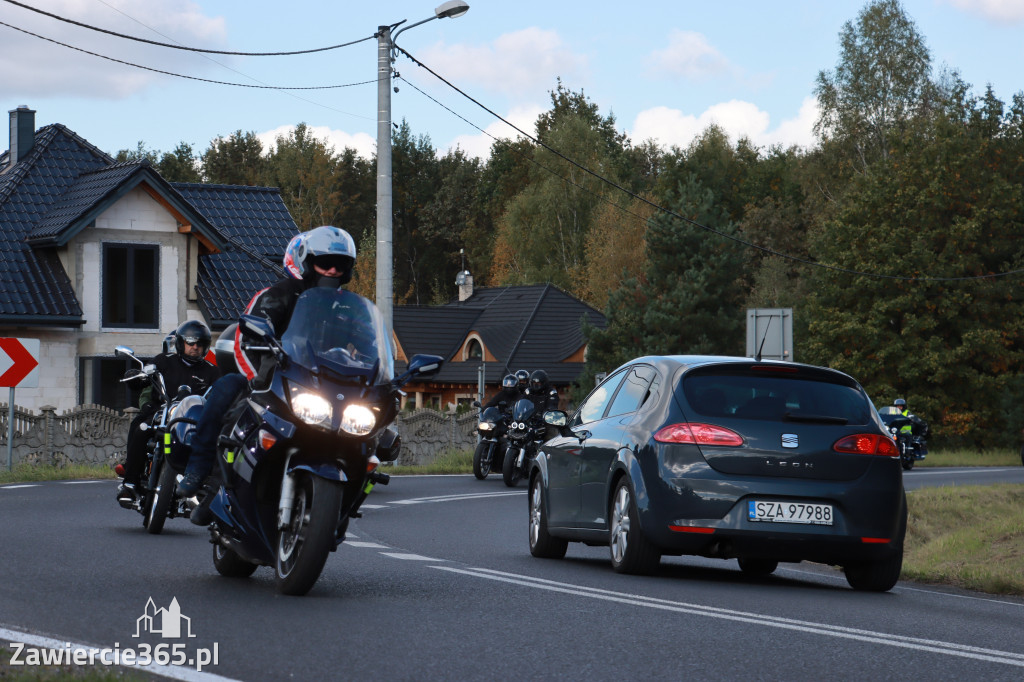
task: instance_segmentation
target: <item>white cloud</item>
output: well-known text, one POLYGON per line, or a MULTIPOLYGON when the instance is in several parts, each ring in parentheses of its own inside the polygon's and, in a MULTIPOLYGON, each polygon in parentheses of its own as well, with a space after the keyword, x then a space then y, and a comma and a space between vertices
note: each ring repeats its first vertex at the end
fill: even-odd
MULTIPOLYGON (((364 133, 351 134, 340 130, 332 129, 326 126, 307 126, 307 129, 313 138, 323 141, 337 153, 341 153, 344 148, 353 148, 361 156, 368 159, 372 159, 376 151, 376 138, 364 133)), ((286 137, 295 129, 295 125, 282 125, 275 129, 255 134, 261 142, 265 152, 276 146, 277 137, 286 137)))
POLYGON ((996 23, 1010 22, 1015 23, 1024 21, 1024 0, 946 0, 953 6, 969 14, 975 14, 996 23))
POLYGON ((775 144, 784 146, 797 145, 807 147, 814 144, 812 128, 818 114, 817 104, 813 96, 804 100, 796 117, 782 121, 775 129, 770 128, 770 115, 751 103, 735 100, 711 106, 698 116, 686 114, 679 110, 661 106, 646 110, 639 113, 629 134, 635 144, 652 138, 665 149, 675 146, 684 148, 710 125, 714 123, 723 128, 734 142, 744 135, 756 145, 765 147, 775 144))
MULTIPOLYGON (((4 18, 7 23, 36 35, 1 26, 4 47, 0 59, 0 76, 5 92, 20 96, 78 95, 101 99, 119 99, 135 93, 165 76, 100 57, 96 55, 177 73, 192 73, 209 67, 209 62, 188 53, 117 38, 66 23, 14 6, 8 6, 4 18)), ((225 40, 224 19, 204 15, 195 2, 176 0, 122 0, 117 7, 88 0, 43 0, 32 4, 42 10, 88 25, 160 42, 217 47, 225 40)))
MULTIPOLYGON (((455 138, 449 146, 449 150, 459 146, 468 156, 480 158, 485 160, 489 158, 491 147, 496 139, 514 139, 521 136, 518 132, 504 123, 498 121, 485 128, 486 132, 475 135, 462 135, 455 138)), ((535 135, 535 124, 539 116, 547 110, 540 106, 526 106, 513 109, 505 118, 518 128, 531 135, 535 135)), ((442 150, 438 148, 438 153, 443 154, 442 150)))
POLYGON ((586 67, 586 58, 569 52, 556 32, 533 27, 502 35, 492 45, 480 46, 438 44, 426 49, 418 57, 429 67, 457 84, 469 82, 486 89, 510 95, 535 94, 539 91, 546 92, 554 88, 557 76, 566 81, 579 82, 586 67))
POLYGON ((656 70, 669 76, 695 80, 716 76, 733 70, 728 60, 708 42, 704 35, 696 32, 675 29, 669 34, 669 47, 652 52, 648 60, 656 70))

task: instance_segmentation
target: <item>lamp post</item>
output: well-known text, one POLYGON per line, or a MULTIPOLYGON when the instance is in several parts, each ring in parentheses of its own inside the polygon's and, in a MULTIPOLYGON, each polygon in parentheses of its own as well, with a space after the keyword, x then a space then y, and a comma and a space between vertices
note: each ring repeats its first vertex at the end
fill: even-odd
POLYGON ((376 303, 390 332, 393 328, 393 238, 391 115, 391 61, 395 38, 403 31, 435 19, 460 17, 469 10, 469 5, 462 0, 449 0, 436 7, 434 16, 401 28, 392 35, 391 29, 399 25, 378 27, 378 104, 377 151, 376 296, 376 303))

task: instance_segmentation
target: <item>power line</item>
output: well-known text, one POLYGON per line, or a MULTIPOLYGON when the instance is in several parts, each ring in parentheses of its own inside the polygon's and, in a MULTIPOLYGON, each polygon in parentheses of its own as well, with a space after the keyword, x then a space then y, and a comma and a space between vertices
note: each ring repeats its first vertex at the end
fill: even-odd
POLYGON ((171 72, 133 63, 97 53, 58 41, 12 25, 0 20, 1 25, 45 41, 109 61, 156 73, 213 84, 259 89, 268 89, 284 91, 295 90, 323 90, 344 88, 367 84, 376 83, 377 79, 344 84, 320 86, 283 86, 248 84, 220 81, 171 72))
MULTIPOLYGON (((542 141, 527 133, 434 71, 397 44, 393 46, 418 66, 422 68, 446 85, 494 117, 512 128, 535 144, 544 148, 568 163, 604 183, 657 210, 703 230, 764 253, 806 265, 846 274, 887 280, 934 282, 980 281, 1024 273, 1024 269, 1019 269, 984 275, 952 277, 913 276, 891 275, 854 270, 809 260, 781 252, 749 242, 738 237, 724 233, 662 206, 628 189, 571 159, 542 141)), ((478 130, 495 138, 422 91, 415 88, 425 95, 478 130)), ((612 203, 617 208, 638 217, 626 209, 612 203)))
POLYGON ((201 53, 242 56, 286 56, 308 54, 333 50, 357 44, 375 38, 372 35, 356 40, 341 44, 304 50, 273 52, 251 52, 227 51, 198 48, 169 43, 165 43, 119 33, 80 22, 64 17, 12 0, 2 0, 8 3, 66 23, 98 32, 129 40, 167 48, 201 53))

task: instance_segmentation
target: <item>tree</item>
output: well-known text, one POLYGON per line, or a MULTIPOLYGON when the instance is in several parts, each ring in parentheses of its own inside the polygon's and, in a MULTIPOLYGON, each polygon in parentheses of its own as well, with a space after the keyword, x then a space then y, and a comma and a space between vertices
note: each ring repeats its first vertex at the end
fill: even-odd
POLYGON ((172 152, 162 154, 157 164, 157 168, 161 176, 169 182, 192 183, 198 183, 202 180, 198 160, 191 145, 185 142, 180 142, 172 152))
POLYGON ((333 149, 324 141, 314 137, 305 123, 300 123, 286 135, 279 135, 276 139, 276 144, 265 158, 261 183, 280 188, 282 197, 299 229, 303 231, 322 225, 336 225, 339 221, 339 208, 343 201, 335 180, 336 161, 333 149))
POLYGON ((259 186, 265 162, 262 144, 253 132, 243 133, 240 129, 226 138, 215 138, 202 156, 202 176, 207 183, 220 184, 259 186))
POLYGON ((888 136, 926 108, 935 93, 930 78, 930 54, 914 23, 904 12, 898 0, 873 0, 858 15, 856 23, 847 20, 840 34, 840 59, 834 72, 818 72, 816 91, 821 112, 814 131, 821 137, 849 142, 862 171, 876 158, 885 159, 888 153, 888 136))
POLYGON ((1002 108, 989 93, 984 99, 945 103, 946 112, 890 138, 892 145, 887 160, 853 182, 836 217, 826 222, 812 247, 822 261, 837 268, 891 277, 871 276, 820 270, 808 301, 809 337, 804 347, 810 362, 828 365, 854 374, 876 400, 887 402, 898 396, 907 398, 933 426, 933 433, 948 444, 983 446, 1006 442, 1006 424, 995 399, 1024 368, 1024 279, 1018 276, 991 276, 1024 268, 1024 251, 1018 238, 1024 228, 1024 202, 1019 191, 1024 147, 1002 120, 1002 108))
POLYGON ((156 165, 159 155, 158 151, 148 149, 144 141, 138 141, 136 149, 132 150, 126 149, 119 150, 114 156, 115 162, 119 163, 128 162, 139 162, 145 160, 149 161, 151 164, 156 165))

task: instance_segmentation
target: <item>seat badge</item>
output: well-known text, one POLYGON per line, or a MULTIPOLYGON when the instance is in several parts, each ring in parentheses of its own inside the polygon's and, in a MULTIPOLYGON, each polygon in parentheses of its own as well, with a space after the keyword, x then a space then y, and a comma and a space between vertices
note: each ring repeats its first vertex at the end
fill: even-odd
POLYGON ((791 449, 799 447, 798 434, 781 434, 781 446, 784 448, 789 448, 791 449))
POLYGON ((344 394, 339 393, 339 394, 336 395, 336 399, 339 401, 343 401, 345 398, 344 394))

